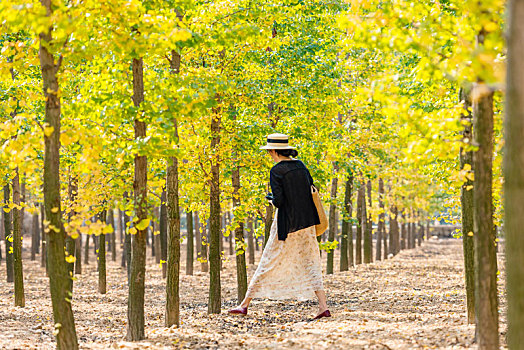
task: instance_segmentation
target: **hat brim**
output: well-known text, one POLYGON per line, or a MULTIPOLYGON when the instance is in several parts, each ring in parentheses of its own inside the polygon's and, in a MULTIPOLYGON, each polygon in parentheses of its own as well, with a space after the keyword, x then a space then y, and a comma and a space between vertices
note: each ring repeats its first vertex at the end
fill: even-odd
POLYGON ((295 149, 297 148, 287 145, 289 146, 280 146, 270 145, 266 145, 259 148, 260 149, 264 149, 268 150, 273 149, 278 150, 295 149))

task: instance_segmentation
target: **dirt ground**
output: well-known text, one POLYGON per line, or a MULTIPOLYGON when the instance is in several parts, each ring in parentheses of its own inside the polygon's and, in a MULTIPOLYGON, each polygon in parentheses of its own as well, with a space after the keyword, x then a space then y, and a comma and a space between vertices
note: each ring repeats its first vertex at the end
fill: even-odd
MULTIPOLYGON (((236 284, 234 256, 223 263, 222 280, 223 313, 219 315, 207 315, 208 275, 200 272, 199 263, 195 264, 195 276, 181 276, 181 326, 177 328, 164 328, 165 282, 161 277, 161 268, 149 257, 146 282, 146 340, 134 343, 125 342, 127 302, 127 286, 126 275, 117 262, 108 261, 107 294, 102 295, 97 292, 96 260, 94 256, 75 281, 73 306, 79 343, 82 349, 340 349, 410 349, 417 348, 446 349, 473 348, 474 327, 466 324, 461 240, 430 240, 416 249, 403 251, 393 259, 355 267, 349 271, 326 276, 324 281, 333 318, 310 322, 316 311, 316 302, 254 300, 246 317, 227 316, 226 310, 236 304, 236 284)), ((25 250, 24 257, 25 308, 14 308, 13 286, 5 282, 5 260, 0 267, 0 349, 54 349, 53 326, 48 281, 38 261, 29 262, 29 251, 25 250)), ((500 278, 499 285, 501 342, 505 344, 505 303, 502 283, 504 276, 502 256, 499 256, 500 278)), ((252 276, 256 266, 249 266, 248 275, 252 276)))

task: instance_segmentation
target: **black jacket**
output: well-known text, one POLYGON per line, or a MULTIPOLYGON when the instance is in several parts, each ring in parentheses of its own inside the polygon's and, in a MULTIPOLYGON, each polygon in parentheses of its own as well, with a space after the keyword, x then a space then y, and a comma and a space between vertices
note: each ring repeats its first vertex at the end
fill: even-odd
POLYGON ((270 184, 273 195, 273 205, 278 208, 278 214, 277 218, 278 226, 278 240, 285 240, 288 234, 320 223, 319 217, 311 193, 311 187, 313 180, 308 170, 302 161, 298 160, 292 160, 288 161, 282 161, 273 166, 270 172, 270 184))

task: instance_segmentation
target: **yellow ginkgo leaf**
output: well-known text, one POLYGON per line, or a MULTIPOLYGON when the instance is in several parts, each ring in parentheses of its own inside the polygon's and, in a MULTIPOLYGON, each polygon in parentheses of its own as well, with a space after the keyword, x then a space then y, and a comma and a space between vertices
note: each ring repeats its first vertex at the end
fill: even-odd
POLYGON ((137 229, 135 227, 131 227, 130 229, 129 227, 129 234, 132 234, 133 235, 137 233, 137 229))
POLYGON ((65 257, 66 262, 70 263, 74 263, 76 260, 75 256, 71 255, 69 255, 65 257))
POLYGON ((51 209, 52 214, 53 213, 57 213, 59 210, 59 208, 57 207, 55 207, 51 209))
POLYGON ((150 219, 148 218, 141 220, 140 222, 135 225, 136 229, 140 230, 144 230, 148 227, 150 223, 150 219))
POLYGON ((54 131, 54 127, 50 126, 45 126, 43 129, 44 133, 46 137, 50 137, 54 131))

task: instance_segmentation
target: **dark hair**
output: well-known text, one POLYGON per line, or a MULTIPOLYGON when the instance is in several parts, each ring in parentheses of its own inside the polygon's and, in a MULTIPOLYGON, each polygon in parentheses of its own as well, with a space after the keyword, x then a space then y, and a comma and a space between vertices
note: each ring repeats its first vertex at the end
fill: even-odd
POLYGON ((293 149, 285 149, 281 150, 275 150, 277 153, 278 154, 285 157, 291 157, 296 158, 298 155, 298 151, 293 149))

